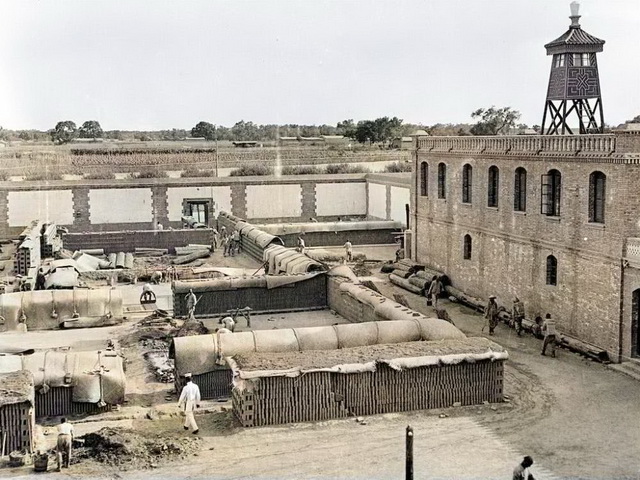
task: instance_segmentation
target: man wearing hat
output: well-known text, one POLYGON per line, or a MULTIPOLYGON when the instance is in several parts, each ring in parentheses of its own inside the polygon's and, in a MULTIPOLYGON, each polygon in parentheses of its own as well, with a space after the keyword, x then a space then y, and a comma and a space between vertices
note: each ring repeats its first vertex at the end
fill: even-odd
MULTIPOLYGON (((494 335, 494 331, 499 319, 498 314, 498 307, 496 301, 495 302, 496 296, 494 295, 490 295, 488 303, 485 309, 484 317, 487 319, 489 327, 489 335, 494 335)), ((484 331, 484 325, 482 329, 484 331)))
POLYGON ((184 429, 188 430, 191 426, 193 434, 198 434, 199 429, 195 421, 194 414, 195 409, 199 407, 199 403, 201 400, 200 388, 192 381, 192 374, 188 372, 185 376, 186 384, 183 388, 178 403, 178 407, 183 409, 185 413, 184 429))

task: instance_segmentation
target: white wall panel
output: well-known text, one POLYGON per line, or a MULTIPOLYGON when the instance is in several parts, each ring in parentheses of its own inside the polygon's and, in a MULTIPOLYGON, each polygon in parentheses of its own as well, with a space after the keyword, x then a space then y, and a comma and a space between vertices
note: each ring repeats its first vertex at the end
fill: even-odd
POLYGON ((405 188, 391 186, 391 204, 390 211, 392 220, 401 222, 406 225, 406 209, 405 205, 410 204, 410 188, 405 188))
POLYGON ((368 188, 369 188, 368 205, 368 215, 372 217, 383 219, 387 219, 386 208, 386 185, 377 184, 373 183, 369 183, 368 188))
POLYGON ((41 190, 37 191, 17 191, 8 193, 8 211, 9 227, 27 226, 33 220, 38 220, 54 222, 63 225, 71 225, 73 222, 73 195, 71 190, 41 190))
POLYGON ((316 184, 316 211, 318 216, 362 215, 366 215, 367 211, 366 198, 366 183, 329 183, 329 184, 316 184))
POLYGON ((247 218, 255 218, 301 217, 302 212, 302 199, 301 186, 298 184, 284 184, 280 185, 248 185, 246 189, 247 218))
POLYGON ((89 191, 90 220, 92 224, 113 223, 126 223, 149 222, 149 227, 152 228, 153 217, 152 206, 152 190, 149 188, 126 188, 122 189, 93 189, 89 191))

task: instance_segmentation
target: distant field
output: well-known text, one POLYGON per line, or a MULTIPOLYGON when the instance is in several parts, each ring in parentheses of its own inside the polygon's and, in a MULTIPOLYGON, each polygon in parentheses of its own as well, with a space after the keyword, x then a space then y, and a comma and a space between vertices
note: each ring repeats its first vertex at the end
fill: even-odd
MULTIPOLYGON (((62 175, 82 175, 93 176, 154 170, 173 171, 196 170, 211 170, 216 164, 215 142, 164 142, 108 143, 70 144, 62 146, 25 144, 0 150, 0 178, 23 177, 41 180, 46 178, 57 179, 62 175)), ((334 147, 269 147, 244 149, 230 146, 230 142, 220 142, 217 161, 219 169, 237 168, 241 166, 262 165, 270 167, 283 166, 317 165, 409 161, 411 153, 404 151, 360 147, 354 150, 334 147)))

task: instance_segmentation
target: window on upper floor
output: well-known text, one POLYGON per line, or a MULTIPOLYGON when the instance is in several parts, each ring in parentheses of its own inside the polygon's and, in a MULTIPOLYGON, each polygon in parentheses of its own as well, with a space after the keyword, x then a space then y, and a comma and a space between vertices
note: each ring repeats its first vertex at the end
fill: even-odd
POLYGON ((487 203, 488 207, 498 207, 499 189, 499 169, 495 166, 490 166, 488 173, 488 201, 487 203))
POLYGON ((527 174, 526 170, 522 167, 518 167, 515 171, 514 184, 514 211, 525 212, 526 210, 526 201, 527 195, 526 188, 527 178, 527 174))
POLYGON ((438 168, 438 198, 442 199, 446 198, 446 164, 442 163, 439 163, 438 168))
POLYGON ((472 240, 471 235, 467 234, 464 236, 463 243, 463 259, 467 260, 471 259, 472 251, 472 240))
POLYGON ((576 66, 590 66, 591 64, 590 58, 590 54, 588 53, 574 53, 573 56, 573 65, 576 66))
POLYGON ((473 170, 471 165, 465 164, 463 167, 462 192, 462 202, 468 204, 472 203, 472 176, 473 170))
POLYGON ((428 170, 429 166, 428 166, 427 162, 421 162, 420 169, 420 192, 421 196, 428 196, 428 170))
POLYGON ((548 216, 560 217, 561 185, 561 173, 557 170, 554 169, 541 176, 541 213, 548 216))
POLYGON ((549 255, 546 260, 546 285, 557 286, 557 260, 555 256, 549 255))
POLYGON ((598 223, 605 223, 605 205, 606 183, 606 175, 599 171, 591 172, 589 179, 589 222, 598 223))
POLYGON ((554 57, 554 66, 555 68, 562 67, 565 65, 565 54, 556 54, 554 57))

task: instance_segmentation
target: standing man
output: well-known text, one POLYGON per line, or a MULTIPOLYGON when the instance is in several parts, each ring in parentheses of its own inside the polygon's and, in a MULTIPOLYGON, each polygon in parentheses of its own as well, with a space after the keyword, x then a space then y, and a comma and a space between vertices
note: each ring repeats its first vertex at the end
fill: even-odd
POLYGON ((162 224, 158 221, 156 224, 156 231, 163 231, 164 228, 162 224))
POLYGON ((178 403, 178 407, 183 409, 185 413, 185 421, 183 427, 187 431, 191 426, 193 434, 198 434, 199 429, 195 421, 194 414, 195 409, 199 407, 199 403, 201 400, 200 389, 196 384, 192 382, 192 376, 190 372, 185 375, 186 384, 183 388, 178 403))
MULTIPOLYGON (((484 316, 487 320, 489 325, 489 335, 494 335, 494 331, 499 319, 498 314, 498 308, 497 304, 495 300, 497 296, 491 295, 489 299, 488 303, 486 307, 484 316)), ((483 328, 484 331, 484 325, 483 328)))
POLYGON ((347 262, 351 262, 353 257, 352 254, 352 243, 351 243, 348 238, 346 242, 344 245, 346 256, 346 258, 347 262))
POLYGON ((223 250, 223 256, 228 256, 230 252, 231 244, 231 239, 229 235, 224 226, 222 227, 221 236, 221 246, 223 250))
POLYGON ((300 253, 304 254, 305 250, 305 242, 301 235, 300 237, 299 235, 297 242, 297 246, 296 250, 300 253))
POLYGON ((551 315, 547 313, 544 321, 542 327, 542 331, 544 335, 543 347, 542 350, 541 355, 545 356, 547 346, 550 346, 551 350, 551 356, 555 359, 556 346, 557 342, 556 333, 555 322, 551 319, 551 315))
POLYGON ((434 309, 437 308, 437 302, 439 297, 443 290, 443 285, 438 275, 434 275, 431 283, 427 292, 427 296, 431 299, 432 305, 434 309))
POLYGON ((512 480, 535 480, 532 474, 529 473, 528 470, 534 463, 532 457, 528 456, 525 456, 522 461, 514 470, 512 480))
POLYGON ((512 316, 514 323, 516 332, 519 337, 522 331, 522 322, 524 318, 525 314, 524 306, 523 301, 522 303, 516 295, 513 302, 512 316))
POLYGON ((241 234, 240 234, 239 230, 235 229, 232 235, 231 242, 231 247, 230 251, 232 257, 233 256, 240 253, 241 234))
POLYGON ((186 296, 187 317, 190 321, 191 320, 195 319, 195 308, 198 302, 198 301, 192 289, 190 289, 188 294, 186 296))
POLYGON ((70 463, 74 430, 73 426, 63 417, 60 424, 58 427, 58 433, 56 453, 57 465, 57 471, 61 471, 61 467, 68 468, 70 463))

